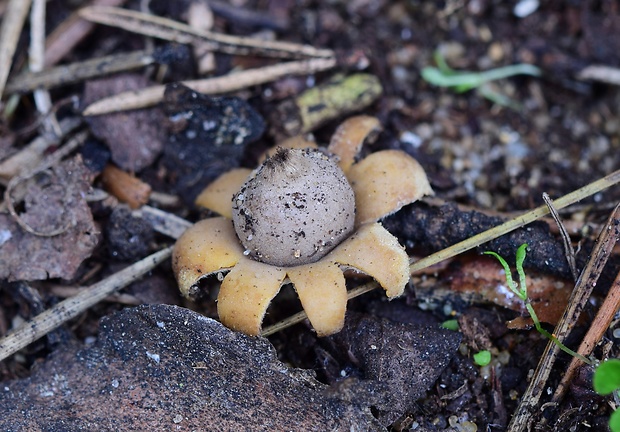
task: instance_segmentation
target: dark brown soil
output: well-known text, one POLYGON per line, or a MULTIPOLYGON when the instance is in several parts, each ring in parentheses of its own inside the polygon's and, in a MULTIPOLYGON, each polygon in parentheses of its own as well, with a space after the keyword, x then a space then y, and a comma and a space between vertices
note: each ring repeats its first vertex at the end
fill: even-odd
MULTIPOLYGON (((211 292, 195 304, 181 299, 168 262, 124 290, 124 296, 111 298, 0 364, 0 378, 7 389, 0 402, 16 415, 2 424, 44 430, 121 430, 123 420, 106 418, 118 411, 136 429, 156 430, 168 420, 187 428, 200 428, 201 416, 212 417, 217 430, 243 428, 256 412, 268 419, 269 410, 280 410, 270 427, 311 430, 357 427, 368 430, 477 431, 505 431, 547 341, 533 329, 511 330, 505 324, 521 313, 478 293, 475 287, 465 292, 450 289, 451 280, 484 250, 495 250, 512 263, 519 244, 530 243, 526 269, 570 290, 573 282, 554 223, 538 222, 422 275, 415 275, 403 298, 388 303, 377 291, 351 301, 346 331, 330 338, 319 338, 303 323, 271 336, 268 341, 238 337, 216 323, 172 306, 134 306, 159 303, 186 307, 212 318, 218 317, 211 292), (193 384, 184 373, 199 369, 210 350, 185 350, 173 344, 186 340, 179 326, 182 320, 198 322, 197 339, 214 332, 215 346, 232 346, 221 365, 204 373, 217 375, 230 366, 245 373, 238 383, 232 373, 229 386, 208 378, 193 384), (122 327, 133 323, 166 343, 168 371, 132 360, 155 342, 140 335, 126 336, 122 327), (69 374, 94 374, 108 385, 102 394, 59 375, 64 363, 69 374), (47 400, 50 392, 77 409, 62 411, 66 424, 47 400), (124 361, 133 368, 126 382, 127 395, 115 394, 124 361), (473 363, 473 353, 489 349, 494 360, 484 368, 473 363), (177 338, 156 333, 163 318, 173 323, 177 338), (460 334, 439 330, 440 322, 458 318, 460 334), (199 403, 219 392, 222 399, 205 414, 199 403), (193 397, 165 404, 164 397, 186 397, 179 383, 190 385, 193 397), (139 424, 134 407, 142 414, 152 409, 158 419, 139 424), (79 416, 91 406, 105 407, 90 417, 79 416), (191 354, 185 363, 171 357, 191 354), (43 428, 42 414, 54 420, 43 428), (235 407, 235 395, 248 404, 235 407)), ((336 50, 342 57, 363 53, 370 63, 364 71, 379 77, 384 93, 361 113, 378 117, 385 129, 365 152, 398 148, 415 157, 427 171, 436 198, 408 206, 383 222, 416 258, 435 252, 543 203, 543 191, 555 199, 620 168, 620 86, 578 78, 584 67, 598 64, 620 69, 620 1, 544 1, 531 15, 521 18, 512 13, 517 1, 344 1, 240 0, 214 3, 214 30, 235 35, 264 36, 336 50), (499 106, 474 89, 463 93, 429 84, 421 76, 421 69, 432 65, 437 50, 456 71, 479 71, 525 62, 540 67, 542 77, 517 76, 492 83, 494 89, 510 99, 513 107, 499 106)), ((143 111, 88 119, 91 138, 66 161, 37 176, 28 187, 32 198, 17 209, 29 224, 42 231, 57 229, 68 218, 75 223, 61 236, 3 249, 3 231, 19 229, 9 214, 0 213, 0 336, 63 298, 62 288, 90 285, 172 242, 114 200, 84 200, 86 188, 103 188, 99 174, 110 161, 173 200, 150 202, 193 222, 206 215, 191 203, 204 186, 231 167, 255 166, 258 153, 277 142, 272 131, 281 130, 278 106, 311 85, 327 80, 337 72, 352 74, 354 68, 344 66, 310 77, 291 77, 217 98, 187 94, 181 85, 169 86, 163 104, 143 111), (68 208, 41 221, 28 216, 60 202, 68 208), (37 293, 33 297, 18 288, 24 281, 37 293), (38 253, 39 268, 26 261, 38 253), (187 132, 202 128, 207 137, 187 132)), ((153 67, 51 90, 54 103, 76 95, 82 107, 104 95, 161 81, 168 83, 197 78, 194 57, 185 48, 100 25, 62 63, 134 50, 153 44, 177 55, 165 68, 153 67)), ((562 404, 532 415, 532 430, 567 431, 606 430, 611 407, 591 390, 591 370, 583 367, 562 404)), ((561 212, 573 235, 579 270, 585 265, 600 227, 620 198, 617 185, 561 212)), ((24 95, 13 118, 3 118, 0 163, 37 136, 31 129, 38 119, 31 95, 24 95)), ((274 59, 216 54, 216 74, 274 63, 274 59)), ((585 314, 589 323, 620 267, 616 248, 585 314)), ((284 290, 269 310, 266 326, 300 310, 292 290, 284 290)), ((152 0, 151 12, 183 22, 189 2, 152 0)), ((619 357, 616 320, 594 352, 596 357, 619 357)), ((75 9, 75 2, 55 0, 47 3, 49 29, 75 9)), ((318 143, 326 144, 346 113, 313 130, 318 143)), ((571 358, 562 353, 547 384, 552 394, 571 358)), ((587 327, 579 325, 566 343, 576 348, 587 327)), ((58 111, 59 118, 76 114, 64 104, 58 111)), ((126 7, 138 10, 140 1, 128 1, 126 7)), ((247 425, 247 430, 268 430, 267 426, 247 425)), ((16 59, 26 61, 26 44, 16 59)))

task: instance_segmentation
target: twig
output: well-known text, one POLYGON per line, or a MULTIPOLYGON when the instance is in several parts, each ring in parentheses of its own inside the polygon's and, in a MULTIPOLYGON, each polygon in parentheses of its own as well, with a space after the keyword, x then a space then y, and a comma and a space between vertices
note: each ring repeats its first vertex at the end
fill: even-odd
POLYGON ((144 206, 135 213, 139 214, 152 225, 153 229, 172 238, 177 239, 182 235, 184 231, 192 225, 192 223, 173 214, 148 206, 144 206))
POLYGON ((552 217, 556 223, 560 233, 565 251, 565 255, 574 280, 577 280, 579 274, 576 267, 575 252, 571 244, 570 236, 567 231, 565 226, 560 218, 558 211, 555 208, 553 202, 547 193, 545 191, 542 195, 544 201, 547 206, 552 217))
MULTIPOLYGON (((410 270, 412 274, 467 251, 532 222, 546 215, 549 211, 546 206, 541 206, 498 226, 473 236, 454 245, 430 255, 410 264, 410 270)), ((620 169, 600 179, 555 200, 555 208, 561 209, 620 182, 620 169)), ((302 321, 307 318, 305 312, 301 312, 264 329, 262 335, 267 336, 302 321)), ((378 284, 373 281, 349 291, 348 298, 353 298, 378 288, 378 284)))
POLYGON ((147 66, 155 62, 154 52, 142 50, 123 54, 118 54, 60 66, 34 73, 25 73, 20 75, 9 81, 6 87, 6 93, 13 93, 17 92, 22 93, 34 90, 40 88, 53 88, 59 86, 72 84, 92 78, 111 74, 147 66))
POLYGON ((10 0, 0 27, 0 98, 4 93, 4 89, 12 63, 13 56, 15 52, 19 38, 22 29, 29 9, 31 4, 31 0, 10 0))
POLYGON ((7 185, 9 180, 13 177, 36 168, 40 164, 44 153, 52 146, 58 144, 63 137, 72 132, 82 124, 82 119, 77 117, 68 117, 60 121, 60 136, 53 136, 41 135, 32 141, 17 153, 0 163, 0 184, 7 185))
POLYGON ((131 209, 136 209, 147 203, 152 189, 150 185, 137 177, 119 168, 112 163, 108 163, 100 174, 102 184, 105 190, 120 201, 129 205, 131 209))
MULTIPOLYGON (((287 62, 269 66, 233 73, 223 76, 199 80, 181 82, 195 91, 207 94, 221 94, 276 80, 287 75, 294 75, 309 74, 330 69, 336 66, 336 61, 333 57, 325 59, 313 59, 287 62)), ((132 92, 125 92, 97 101, 86 107, 83 113, 86 116, 100 115, 113 112, 142 108, 154 105, 162 101, 165 89, 164 85, 159 85, 132 92)))
MULTIPOLYGON (((214 17, 211 8, 211 2, 191 2, 189 6, 187 14, 188 16, 187 20, 189 26, 198 30, 210 31, 214 23, 214 17)), ((197 72, 201 77, 215 70, 216 66, 215 54, 213 53, 209 44, 202 41, 198 41, 193 44, 193 51, 197 66, 197 72)))
POLYGON ((212 50, 231 54, 244 55, 260 55, 281 58, 330 58, 334 56, 333 50, 325 49, 318 49, 311 46, 279 41, 264 41, 253 38, 242 37, 195 29, 177 21, 125 9, 99 6, 91 6, 80 10, 80 15, 84 18, 97 23, 113 26, 144 35, 186 44, 192 43, 196 41, 203 41, 210 44, 212 50))
POLYGON ((149 198, 150 202, 155 204, 159 207, 169 208, 178 207, 181 205, 181 200, 178 195, 157 191, 152 191, 149 198))
MULTIPOLYGON (((562 343, 574 326, 592 291, 614 246, 620 239, 620 228, 617 223, 620 218, 620 206, 617 206, 610 216, 598 238, 590 259, 580 276, 572 293, 567 306, 562 317, 557 324, 553 334, 562 343)), ((527 427, 531 414, 537 407, 553 365, 560 349, 555 343, 549 341, 542 356, 532 379, 508 427, 507 432, 521 432, 527 427)), ((557 203, 561 200, 556 200, 556 207, 561 208, 557 203)))
MULTIPOLYGON (((104 302, 117 303, 119 304, 137 306, 143 303, 135 295, 114 292, 101 300, 104 302)), ((79 286, 51 286, 48 292, 53 295, 60 298, 65 299, 79 294, 84 288, 79 286)))
MULTIPOLYGON (((609 327, 615 315, 620 307, 620 271, 612 284, 604 302, 601 306, 588 331, 578 349, 578 353, 584 356, 590 355, 595 346, 601 339, 609 327)), ((560 402, 567 390, 580 364, 579 359, 573 358, 552 398, 552 402, 556 404, 560 402)))
POLYGON ((620 68, 604 65, 590 65, 583 69, 577 76, 578 79, 585 80, 591 80, 601 82, 618 86, 620 86, 620 68))
MULTIPOLYGON (((76 11, 71 15, 56 28, 53 31, 48 37, 46 43, 45 62, 45 66, 48 67, 56 64, 66 55, 72 51, 74 47, 82 41, 94 28, 95 24, 89 21, 82 19, 76 11)), ((120 6, 127 0, 93 0, 92 5, 113 6, 120 6)))
MULTIPOLYGON (((30 37, 29 68, 32 73, 40 72, 44 67, 45 35, 45 30, 46 0, 33 0, 31 11, 30 28, 30 37)), ((61 130, 55 115, 52 111, 52 101, 50 93, 44 89, 36 89, 33 94, 34 99, 37 110, 43 118, 43 130, 56 136, 60 135, 61 130)))
POLYGON ((55 306, 38 315, 15 331, 0 340, 0 361, 1 361, 40 338, 99 302, 112 293, 126 286, 154 268, 170 256, 172 248, 168 247, 139 261, 117 273, 87 288, 78 294, 59 303, 55 306))
POLYGON ((209 6, 216 15, 219 15, 231 22, 238 23, 243 25, 264 28, 268 28, 282 31, 286 30, 290 27, 290 23, 288 17, 275 16, 266 12, 262 12, 246 8, 223 1, 209 0, 209 6))

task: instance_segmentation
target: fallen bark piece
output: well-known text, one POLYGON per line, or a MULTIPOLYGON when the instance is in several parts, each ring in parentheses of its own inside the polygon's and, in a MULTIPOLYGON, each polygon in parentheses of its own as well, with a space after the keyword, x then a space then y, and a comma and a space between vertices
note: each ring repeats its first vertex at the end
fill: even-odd
MULTIPOLYGON (((149 108, 120 113, 116 113, 93 117, 86 117, 94 135, 107 144, 112 153, 112 159, 120 168, 133 172, 137 172, 150 165, 160 154, 164 145, 164 130, 161 126, 164 122, 164 116, 159 108, 149 108)), ((85 87, 83 105, 87 105, 108 96, 126 91, 136 91, 148 86, 148 81, 142 75, 120 74, 103 79, 88 81, 85 87)))
MULTIPOLYGON (((357 313, 349 312, 343 330, 329 339, 334 357, 359 369, 364 379, 357 388, 367 380, 383 391, 381 403, 376 406, 380 421, 386 426, 391 424, 402 415, 414 409, 415 403, 435 382, 456 352, 462 337, 460 333, 439 328, 409 324, 404 324, 357 313)), ((372 399, 368 402, 375 405, 377 396, 373 395, 372 399)))
MULTIPOLYGON (((449 203, 437 207, 415 202, 383 220, 383 225, 404 244, 415 243, 427 253, 435 252, 453 245, 505 222, 502 218, 489 216, 477 211, 462 211, 455 204, 449 203)), ((561 277, 570 278, 571 274, 561 242, 552 235, 546 223, 538 221, 528 224, 526 228, 522 228, 493 240, 479 247, 480 252, 491 250, 505 257, 514 256, 518 247, 525 242, 533 246, 528 251, 528 258, 524 266, 561 277)))
POLYGON ((289 368, 277 360, 275 349, 265 339, 250 337, 230 331, 217 322, 181 307, 162 305, 153 305, 124 310, 102 320, 99 339, 94 346, 82 349, 76 346, 57 351, 27 379, 5 383, 0 396, 0 429, 5 430, 235 430, 269 431, 278 430, 335 430, 378 431, 383 430, 367 409, 325 396, 327 386, 316 381, 311 372, 289 368))
POLYGON ((244 100, 237 97, 214 97, 199 93, 181 84, 171 84, 166 87, 164 106, 170 124, 168 142, 164 150, 163 162, 175 190, 188 204, 193 202, 203 189, 217 177, 232 168, 238 167, 246 145, 258 140, 264 132, 265 124, 259 113, 244 100))
POLYGON ((105 231, 108 252, 111 258, 123 261, 134 262, 143 258, 151 252, 151 246, 154 240, 154 231, 149 222, 140 217, 134 216, 129 209, 123 206, 117 206, 112 212, 109 218, 105 231))
POLYGON ((22 221, 35 231, 44 233, 59 232, 52 236, 42 236, 30 233, 21 228, 10 214, 0 214, 0 279, 17 280, 40 280, 58 277, 68 279, 72 278, 81 263, 90 256, 99 239, 98 230, 95 225, 85 197, 90 187, 88 170, 79 157, 67 161, 25 182, 27 190, 24 200, 25 212, 20 215, 22 221))

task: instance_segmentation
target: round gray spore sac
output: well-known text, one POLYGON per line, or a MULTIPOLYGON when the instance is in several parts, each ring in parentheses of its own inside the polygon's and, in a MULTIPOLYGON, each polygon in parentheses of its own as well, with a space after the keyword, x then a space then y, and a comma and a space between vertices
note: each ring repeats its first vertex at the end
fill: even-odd
POLYGON ((355 215, 355 202, 354 193, 344 174, 337 164, 321 151, 312 149, 286 149, 280 148, 274 156, 266 160, 233 198, 233 223, 239 239, 252 258, 262 262, 278 266, 293 266, 315 262, 327 254, 353 231, 355 215))

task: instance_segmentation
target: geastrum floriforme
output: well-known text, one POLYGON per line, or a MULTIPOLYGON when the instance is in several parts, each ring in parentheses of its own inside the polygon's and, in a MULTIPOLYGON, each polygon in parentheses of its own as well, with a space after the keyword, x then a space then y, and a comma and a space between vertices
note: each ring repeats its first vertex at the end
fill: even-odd
POLYGON ((385 290, 389 299, 401 295, 410 277, 408 256, 398 240, 376 221, 432 192, 424 171, 417 161, 402 151, 386 150, 376 152, 357 162, 355 158, 366 138, 379 130, 379 121, 373 117, 357 116, 345 121, 335 133, 325 152, 311 142, 299 137, 284 141, 256 170, 236 169, 225 173, 206 188, 197 199, 197 204, 223 215, 197 222, 184 233, 174 248, 172 264, 182 294, 190 298, 198 294, 198 280, 210 275, 228 273, 222 281, 217 300, 218 313, 223 325, 250 335, 258 335, 268 306, 283 284, 290 282, 294 287, 310 322, 320 337, 338 332, 343 326, 347 300, 347 290, 343 271, 349 269, 372 276, 385 290))

